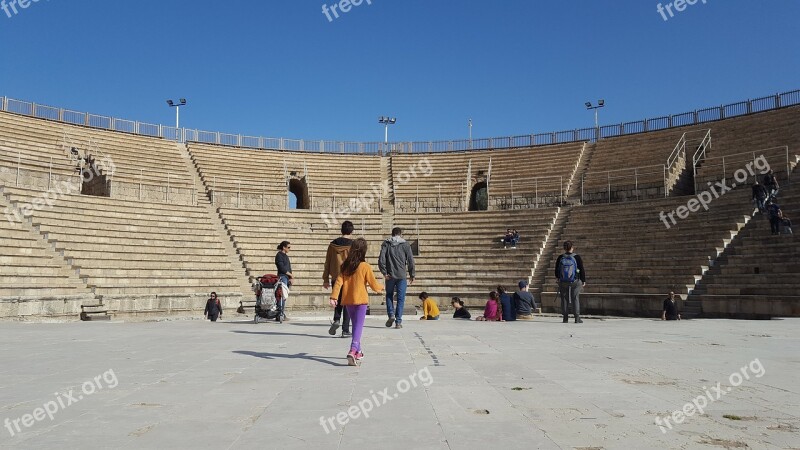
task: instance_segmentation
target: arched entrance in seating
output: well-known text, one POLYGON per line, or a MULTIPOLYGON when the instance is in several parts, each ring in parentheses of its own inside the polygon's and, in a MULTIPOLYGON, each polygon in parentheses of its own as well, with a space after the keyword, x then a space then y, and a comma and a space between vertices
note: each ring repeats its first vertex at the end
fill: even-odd
POLYGON ((293 178, 289 180, 288 192, 287 194, 290 198, 290 209, 292 206, 291 198, 293 195, 296 202, 293 209, 310 209, 310 202, 307 185, 304 180, 293 178))
POLYGON ((484 211, 488 210, 488 193, 487 184, 484 180, 474 185, 471 192, 469 206, 469 211, 484 211))

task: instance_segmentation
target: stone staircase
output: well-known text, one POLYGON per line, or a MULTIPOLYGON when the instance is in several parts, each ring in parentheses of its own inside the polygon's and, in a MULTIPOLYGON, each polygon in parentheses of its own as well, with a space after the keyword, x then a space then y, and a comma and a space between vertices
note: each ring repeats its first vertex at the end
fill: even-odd
POLYGON ((560 251, 560 244, 562 240, 562 235, 570 214, 572 207, 570 206, 559 207, 556 213, 552 224, 547 234, 544 242, 531 270, 531 276, 529 279, 530 290, 539 305, 542 305, 542 292, 550 271, 549 262, 553 259, 555 254, 560 251))
POLYGON ((183 143, 176 144, 183 157, 188 169, 193 176, 195 189, 199 193, 196 197, 198 206, 203 206, 211 217, 214 227, 225 247, 229 265, 239 277, 239 287, 245 300, 253 297, 251 286, 251 277, 262 275, 250 273, 242 257, 240 250, 221 213, 211 202, 211 191, 204 181, 200 176, 199 168, 187 146, 183 143))
POLYGON ((594 143, 586 142, 584 144, 571 176, 567 184, 565 196, 566 203, 572 205, 579 205, 581 202, 581 196, 582 178, 587 169, 588 168, 597 145, 594 143))
MULTIPOLYGON (((81 310, 80 316, 81 320, 106 320, 110 318, 108 312, 94 294, 94 290, 87 283, 87 277, 80 275, 80 270, 72 265, 71 259, 65 257, 63 251, 57 249, 55 245, 47 239, 46 235, 41 232, 38 226, 33 225, 30 217, 24 217, 18 204, 5 192, 4 187, 0 185, 0 209, 10 213, 11 217, 20 218, 16 223, 23 229, 29 232, 29 236, 35 240, 35 245, 30 248, 31 253, 34 249, 41 249, 48 255, 52 263, 59 268, 57 274, 66 277, 66 282, 75 287, 75 294, 59 296, 63 299, 63 314, 68 315, 79 305, 81 310)), ((46 301, 47 297, 41 297, 39 301, 46 301)))

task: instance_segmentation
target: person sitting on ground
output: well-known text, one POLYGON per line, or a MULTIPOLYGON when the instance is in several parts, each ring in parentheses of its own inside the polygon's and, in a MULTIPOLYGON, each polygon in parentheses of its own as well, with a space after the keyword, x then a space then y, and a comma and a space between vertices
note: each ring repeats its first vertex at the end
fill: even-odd
POLYGON ((483 315, 475 319, 478 321, 500 321, 502 317, 502 311, 500 310, 501 306, 499 302, 499 297, 497 291, 492 291, 489 295, 489 299, 486 304, 483 315))
POLYGON ((681 317, 678 311, 676 300, 676 296, 674 292, 670 292, 668 298, 664 300, 664 303, 661 320, 681 320, 681 317))
POLYGON ((764 213, 766 209, 765 204, 767 197, 767 189, 756 180, 752 186, 752 199, 758 208, 759 212, 764 213))
POLYGON ((503 239, 504 249, 511 245, 513 241, 514 235, 511 229, 509 229, 511 228, 507 229, 506 233, 503 239))
POLYGON ((465 306, 463 301, 458 297, 453 297, 451 301, 451 305, 452 305, 455 311, 453 315, 453 319, 464 319, 469 320, 471 319, 471 315, 465 306))
POLYGON ((205 308, 204 315, 206 318, 212 322, 216 322, 218 318, 221 318, 222 314, 222 309, 220 301, 217 296, 216 292, 211 292, 210 297, 207 301, 205 308))
POLYGON ((430 298, 427 292, 422 292, 419 296, 420 300, 422 300, 422 304, 423 314, 420 320, 439 320, 440 312, 438 306, 434 300, 430 298))
POLYGON ((516 314, 513 299, 511 295, 507 293, 503 286, 498 286, 497 291, 499 295, 499 301, 501 306, 502 312, 501 316, 503 321, 516 321, 516 314))
POLYGON ((763 177, 763 184, 767 192, 769 197, 776 197, 778 193, 779 189, 779 184, 771 168, 763 177))
POLYGON ((518 282, 519 291, 515 292, 513 298, 515 311, 517 320, 533 320, 533 312, 537 309, 533 295, 528 290, 528 284, 527 280, 522 280, 518 282))

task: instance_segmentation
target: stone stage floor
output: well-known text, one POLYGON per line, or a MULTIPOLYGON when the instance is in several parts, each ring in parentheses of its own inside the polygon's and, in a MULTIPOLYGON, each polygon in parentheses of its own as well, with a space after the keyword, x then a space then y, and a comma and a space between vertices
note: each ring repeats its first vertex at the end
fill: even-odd
POLYGON ((295 317, 285 324, 245 322, 242 318, 215 323, 197 320, 60 324, 0 323, 0 421, 0 448, 29 449, 71 448, 92 449, 262 449, 557 449, 732 448, 777 449, 800 448, 800 319, 761 321, 699 320, 666 323, 644 319, 586 319, 584 324, 562 324, 559 317, 541 317, 532 322, 492 323, 454 321, 422 322, 410 316, 400 330, 385 328, 383 317, 368 317, 362 346, 366 355, 360 368, 345 365, 349 340, 329 336, 325 317, 295 317))

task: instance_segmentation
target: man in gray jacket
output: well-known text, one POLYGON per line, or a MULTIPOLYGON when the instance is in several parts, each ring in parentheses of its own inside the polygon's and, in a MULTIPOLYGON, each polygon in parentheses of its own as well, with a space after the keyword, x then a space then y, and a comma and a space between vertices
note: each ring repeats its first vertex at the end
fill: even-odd
POLYGON ((386 302, 388 318, 385 326, 390 328, 394 322, 396 328, 402 328, 402 317, 407 286, 415 281, 415 268, 413 255, 410 244, 402 238, 402 229, 396 226, 392 231, 392 237, 382 243, 379 259, 379 269, 386 280, 386 302), (397 307, 394 309, 394 294, 397 290, 397 307), (407 284, 407 271, 410 276, 407 284))

